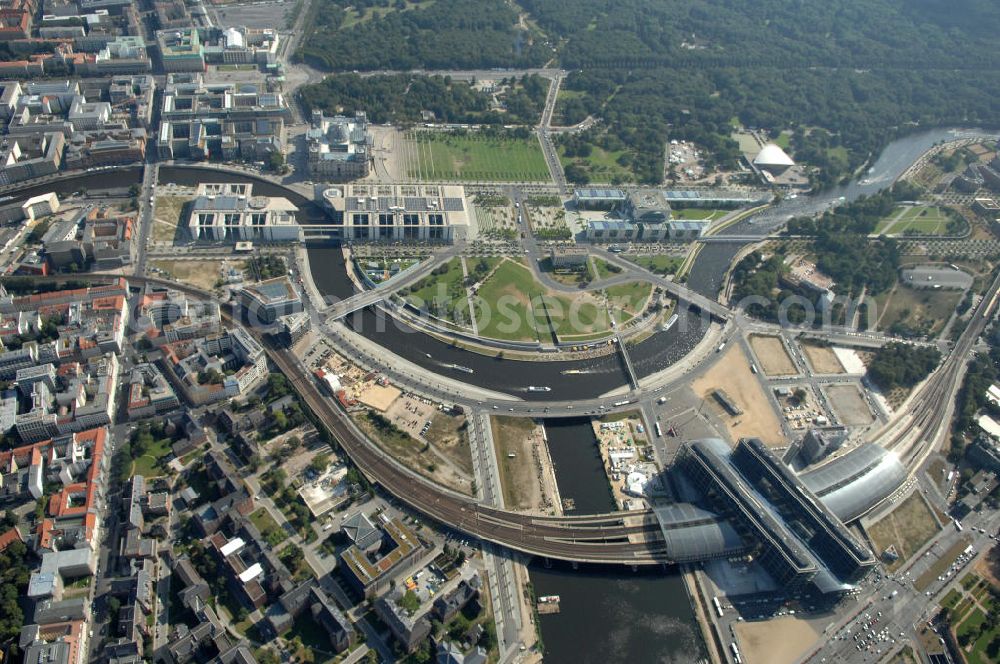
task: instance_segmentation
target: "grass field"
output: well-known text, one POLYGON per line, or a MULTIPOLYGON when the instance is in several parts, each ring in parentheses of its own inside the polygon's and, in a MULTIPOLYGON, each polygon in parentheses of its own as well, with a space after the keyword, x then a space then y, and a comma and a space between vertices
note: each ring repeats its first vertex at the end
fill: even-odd
POLYGON ((649 271, 663 276, 675 274, 682 264, 685 259, 680 256, 655 255, 651 256, 635 256, 629 258, 632 262, 649 271))
POLYGON ((941 529, 926 502, 918 492, 914 492, 885 517, 867 529, 876 549, 876 553, 880 554, 891 545, 895 546, 899 558, 887 567, 891 571, 899 567, 937 533, 941 529))
MULTIPOLYGON (((966 662, 977 664, 997 661, 997 654, 1000 649, 1000 625, 991 626, 986 615, 996 612, 997 607, 990 588, 991 581, 974 573, 970 573, 961 579, 961 587, 951 589, 941 601, 941 606, 950 609, 951 622, 966 662)), ((950 558, 950 552, 945 556, 950 558)))
POLYGON ((467 291, 464 284, 464 276, 461 259, 456 257, 444 265, 448 269, 442 274, 432 274, 414 285, 411 291, 405 298, 418 309, 425 309, 434 316, 461 326, 467 325, 471 322, 469 314, 467 291))
POLYGON ((610 287, 604 290, 617 323, 621 324, 628 321, 644 309, 652 291, 652 285, 646 282, 631 282, 610 287))
POLYGON ((878 321, 877 328, 881 330, 889 330, 894 326, 930 335, 934 335, 940 332, 963 297, 962 291, 947 290, 915 289, 898 283, 893 289, 876 296, 878 321))
POLYGON ((973 639, 972 644, 963 650, 966 662, 970 664, 991 664, 997 661, 994 651, 990 646, 993 641, 1000 638, 1000 627, 989 629, 986 624, 986 617, 982 610, 976 608, 958 627, 956 632, 959 639, 965 638, 973 639), (989 655, 992 651, 994 656, 989 655))
POLYGON ((153 222, 150 229, 152 240, 158 242, 173 242, 178 238, 183 208, 188 199, 176 196, 157 196, 155 201, 153 222))
POLYGON ((520 341, 533 341, 538 339, 535 321, 544 321, 544 312, 534 310, 530 302, 544 294, 544 290, 535 280, 529 269, 521 264, 508 260, 500 264, 490 278, 485 281, 479 289, 478 296, 489 305, 489 315, 482 311, 477 312, 477 320, 480 335, 496 339, 520 341))
POLYGON ((610 333, 610 324, 606 306, 602 300, 589 293, 581 293, 573 296, 548 294, 543 299, 550 322, 557 336, 562 340, 583 340, 610 333))
POLYGON ((726 210, 704 208, 687 208, 672 210, 671 214, 672 218, 680 220, 703 220, 714 221, 725 216, 730 211, 726 210))
POLYGON ((559 151, 560 160, 565 168, 571 164, 577 164, 587 169, 593 182, 632 182, 636 178, 629 168, 618 163, 618 159, 627 154, 626 150, 614 151, 607 151, 595 145, 587 158, 565 156, 565 149, 560 146, 559 151))
POLYGON ((480 337, 516 341, 550 340, 553 331, 559 339, 581 341, 608 335, 612 329, 607 307, 610 301, 612 315, 619 324, 627 321, 642 311, 652 291, 651 284, 640 282, 626 283, 609 288, 602 294, 587 292, 568 294, 551 292, 538 283, 529 269, 519 262, 505 259, 480 287, 477 295, 489 312, 477 310, 477 320, 480 337))
POLYGON ((622 271, 616 266, 612 268, 611 264, 602 259, 594 257, 592 260, 594 274, 598 280, 604 279, 612 277, 622 271))
POLYGON ((950 218, 944 209, 936 206, 901 206, 895 210, 887 217, 880 221, 875 230, 875 234, 896 235, 902 235, 907 233, 925 235, 945 235, 950 218))
POLYGON ((533 137, 522 139, 507 137, 502 138, 479 136, 473 134, 461 135, 422 131, 407 133, 407 172, 409 177, 423 180, 498 181, 526 181, 545 182, 551 178, 538 141, 533 137))
POLYGON ((272 546, 276 546, 285 540, 287 536, 277 523, 265 508, 262 507, 250 514, 249 519, 263 536, 272 546))
POLYGON ((131 472, 132 475, 141 475, 145 477, 155 477, 165 474, 165 469, 163 465, 163 460, 172 453, 172 450, 169 439, 155 440, 147 451, 147 453, 133 461, 131 472))

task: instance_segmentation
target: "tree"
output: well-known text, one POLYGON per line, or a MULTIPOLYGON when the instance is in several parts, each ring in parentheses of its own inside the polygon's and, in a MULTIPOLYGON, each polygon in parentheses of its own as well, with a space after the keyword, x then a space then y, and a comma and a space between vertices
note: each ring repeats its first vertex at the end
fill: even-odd
POLYGON ((411 590, 407 590, 398 601, 399 606, 412 615, 419 609, 420 603, 419 597, 411 590))
POLYGON ((294 544, 290 544, 280 551, 279 556, 283 563, 294 572, 299 569, 304 561, 304 554, 301 548, 294 544))
POLYGON ((283 169, 285 165, 285 156, 280 152, 275 151, 270 154, 268 163, 270 170, 277 172, 283 169))
POLYGON ((320 453, 314 457, 309 467, 317 473, 321 473, 325 471, 329 464, 330 460, 330 456, 324 453, 320 453))
POLYGON ((263 647, 255 653, 258 664, 281 664, 281 658, 269 647, 263 647))

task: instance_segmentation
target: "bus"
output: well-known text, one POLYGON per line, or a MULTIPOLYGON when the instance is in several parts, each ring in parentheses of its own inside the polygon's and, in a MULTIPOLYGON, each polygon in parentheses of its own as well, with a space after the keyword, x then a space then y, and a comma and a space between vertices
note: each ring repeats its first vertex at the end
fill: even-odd
POLYGON ((735 642, 731 642, 730 646, 732 653, 734 662, 737 664, 741 664, 741 658, 740 653, 737 646, 735 642))
POLYGON ((662 437, 662 431, 661 426, 659 422, 655 422, 654 426, 655 428, 656 436, 658 437, 662 437))
POLYGON ((715 608, 717 614, 719 618, 723 618, 723 611, 720 603, 717 596, 713 596, 713 604, 715 608))

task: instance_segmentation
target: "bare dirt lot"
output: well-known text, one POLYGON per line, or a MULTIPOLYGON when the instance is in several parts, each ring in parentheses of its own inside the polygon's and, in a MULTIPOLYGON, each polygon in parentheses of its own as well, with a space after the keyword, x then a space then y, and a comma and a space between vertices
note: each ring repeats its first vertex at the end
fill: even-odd
POLYGON ((900 558, 887 566, 890 571, 899 567, 926 543, 941 528, 921 494, 915 491, 888 514, 881 519, 866 528, 875 548, 875 552, 880 555, 892 544, 900 558))
POLYGON ((739 345, 733 344, 720 360, 707 372, 692 383, 691 388, 698 397, 702 398, 725 425, 731 439, 735 441, 742 437, 757 437, 770 446, 781 447, 787 442, 780 425, 778 417, 756 376, 751 372, 748 361, 739 345), (725 412, 712 396, 714 389, 724 389, 732 401, 743 411, 742 415, 732 417, 725 412))
POLYGON ((491 422, 505 505, 508 509, 545 512, 551 512, 554 501, 547 461, 548 457, 543 448, 542 427, 529 418, 501 417, 493 416, 491 422))
MULTIPOLYGON (((441 450, 426 442, 415 439, 390 423, 387 427, 368 413, 356 413, 352 416, 359 428, 389 454, 406 466, 418 473, 439 484, 468 495, 472 495, 472 478, 461 469, 464 464, 456 464, 441 450)), ((471 455, 466 438, 461 450, 469 456, 468 467, 471 467, 471 455)))
POLYGON ((849 426, 862 426, 872 423, 874 417, 858 386, 851 384, 832 385, 825 388, 826 395, 837 418, 842 424, 849 426))
POLYGON ((150 260, 150 266, 160 269, 164 275, 204 290, 213 290, 222 280, 222 275, 231 268, 241 269, 245 261, 239 260, 150 260))
POLYGON ((752 335, 750 339, 750 344, 759 362, 764 373, 769 376, 785 376, 797 374, 795 366, 785 349, 780 337, 752 335))
POLYGON ((414 438, 420 437, 422 427, 431 419, 435 411, 434 407, 408 395, 395 400, 388 408, 385 413, 391 422, 414 438))
POLYGON ((790 664, 796 661, 816 642, 819 635, 809 623, 793 616, 782 616, 771 620, 759 622, 745 622, 737 623, 735 629, 744 661, 748 664, 790 664))
POLYGON ((444 412, 436 412, 431 419, 431 425, 424 437, 427 441, 431 441, 431 446, 459 470, 470 477, 474 476, 470 442, 467 432, 466 419, 463 415, 454 416, 444 412))
POLYGON ((820 374, 841 374, 846 372, 844 367, 832 349, 827 346, 821 346, 809 343, 800 343, 800 346, 814 372, 820 374))

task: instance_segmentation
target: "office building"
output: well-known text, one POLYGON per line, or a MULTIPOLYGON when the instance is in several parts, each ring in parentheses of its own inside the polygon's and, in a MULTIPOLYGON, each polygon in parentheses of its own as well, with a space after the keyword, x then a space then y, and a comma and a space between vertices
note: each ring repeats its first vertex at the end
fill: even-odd
POLYGON ((295 218, 298 208, 285 198, 253 195, 253 184, 204 184, 199 185, 196 198, 192 203, 188 226, 192 239, 201 242, 220 242, 233 243, 241 241, 270 242, 301 242, 302 231, 295 218))
POLYGON ((261 324, 268 325, 276 322, 279 318, 304 311, 301 297, 288 277, 279 277, 244 287, 240 293, 240 301, 246 318, 253 324, 261 324))
POLYGON ((430 242, 449 243, 468 237, 470 224, 468 205, 463 187, 455 185, 350 185, 327 188, 323 193, 324 206, 332 221, 331 227, 320 230, 346 242, 430 242))
POLYGON ((340 554, 340 569, 347 582, 366 598, 370 599, 389 588, 391 580, 402 571, 416 563, 422 549, 418 537, 397 518, 377 526, 362 514, 352 519, 345 519, 341 529, 353 543, 340 554))

